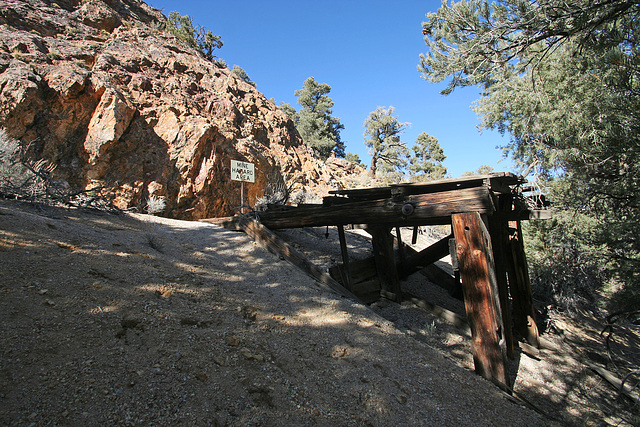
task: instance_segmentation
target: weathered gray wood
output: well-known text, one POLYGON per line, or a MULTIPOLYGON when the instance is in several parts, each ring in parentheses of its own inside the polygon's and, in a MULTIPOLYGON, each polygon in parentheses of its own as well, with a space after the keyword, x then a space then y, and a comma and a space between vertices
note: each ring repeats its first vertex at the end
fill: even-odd
POLYGON ((462 301, 463 299, 463 293, 459 277, 452 276, 434 263, 425 267, 425 268, 420 271, 428 280, 447 291, 448 294, 453 297, 462 301))
POLYGON ((292 228, 346 224, 386 224, 390 226, 398 226, 435 223, 449 223, 451 213, 465 211, 476 211, 482 213, 491 213, 494 209, 489 190, 485 186, 465 189, 426 194, 420 194, 394 199, 365 200, 331 205, 306 206, 280 211, 267 211, 260 214, 260 220, 268 229, 292 228), (412 206, 411 213, 403 215, 403 206, 406 210, 408 205, 412 206))
POLYGON ((337 228, 338 228, 339 240, 341 249, 341 253, 343 262, 344 280, 344 284, 347 289, 351 289, 351 282, 349 270, 349 260, 345 234, 343 225, 338 225, 337 228))
MULTIPOLYGON (((507 223, 498 219, 496 215, 492 215, 488 220, 494 259, 494 264, 503 323, 507 354, 512 361, 515 357, 511 315, 511 308, 509 302, 509 293, 507 273, 508 269, 506 257, 506 250, 509 246, 508 229, 507 223)), ((507 194, 498 196, 498 212, 511 211, 511 200, 512 196, 507 194)))
POLYGON ((340 295, 361 302, 354 294, 345 288, 328 274, 322 271, 294 248, 277 236, 271 231, 257 221, 242 215, 237 222, 238 226, 257 243, 261 245, 273 253, 282 257, 296 266, 315 279, 327 289, 336 292, 340 295))
POLYGON ((626 383, 623 384, 622 380, 621 380, 612 373, 604 368, 600 366, 587 362, 587 365, 593 370, 600 375, 620 392, 630 399, 636 404, 640 403, 640 394, 630 384, 626 383))
POLYGON ((395 238, 397 242, 399 259, 398 260, 398 266, 399 276, 404 279, 408 276, 404 272, 404 265, 406 261, 406 257, 405 246, 402 240, 401 229, 398 225, 394 228, 396 233, 395 238))
POLYGON ((234 216, 230 217, 210 218, 197 220, 200 222, 205 222, 221 226, 227 229, 237 231, 242 231, 238 224, 239 216, 234 216))
POLYGON ((381 290, 381 295, 389 299, 396 301, 401 301, 401 291, 400 284, 393 247, 393 237, 390 233, 390 229, 385 226, 371 226, 368 230, 372 236, 372 243, 377 272, 380 280, 381 290))
POLYGON ((411 302, 420 308, 433 314, 457 327, 466 334, 471 335, 471 331, 468 322, 464 317, 444 308, 417 297, 415 295, 408 293, 404 294, 405 299, 411 302))
POLYGON ((531 345, 537 348, 540 347, 539 335, 533 302, 527 263, 523 244, 521 227, 520 222, 511 222, 509 230, 509 237, 508 256, 506 257, 509 282, 513 305, 513 315, 515 328, 527 341, 531 345))
POLYGON ((511 387, 508 371, 507 357, 501 313, 490 238, 487 228, 477 212, 454 214, 452 218, 453 229, 457 245, 457 253, 465 300, 465 307, 472 334, 472 346, 475 368, 477 373, 498 385, 506 391, 510 391, 511 387))
POLYGON ((336 190, 330 191, 330 194, 334 194, 345 195, 354 199, 361 199, 384 198, 390 197, 393 190, 400 188, 406 194, 420 194, 462 189, 467 188, 485 186, 496 192, 510 192, 510 186, 526 182, 522 177, 509 172, 497 172, 492 174, 453 178, 423 182, 394 184, 390 186, 364 189, 336 190))
POLYGON ((419 252, 413 254, 408 257, 403 265, 403 274, 410 275, 430 265, 443 258, 449 254, 449 241, 452 236, 448 236, 435 243, 419 252))
MULTIPOLYGON (((375 257, 371 257, 361 260, 350 260, 350 276, 352 284, 370 280, 377 277, 377 271, 375 265, 375 257)), ((342 277, 342 273, 340 272, 341 266, 334 266, 329 269, 331 274, 335 278, 342 277)))

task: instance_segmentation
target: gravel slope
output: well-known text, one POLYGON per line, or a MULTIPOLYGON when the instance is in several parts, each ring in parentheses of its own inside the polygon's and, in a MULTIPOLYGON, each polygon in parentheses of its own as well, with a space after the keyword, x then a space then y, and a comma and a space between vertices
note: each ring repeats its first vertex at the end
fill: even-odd
POLYGON ((369 309, 319 289, 315 283, 292 266, 254 244, 247 236, 208 224, 129 214, 118 215, 34 206, 11 201, 0 201, 0 322, 0 424, 5 425, 394 425, 546 425, 539 415, 511 401, 489 383, 458 366, 421 341, 412 338, 369 309))

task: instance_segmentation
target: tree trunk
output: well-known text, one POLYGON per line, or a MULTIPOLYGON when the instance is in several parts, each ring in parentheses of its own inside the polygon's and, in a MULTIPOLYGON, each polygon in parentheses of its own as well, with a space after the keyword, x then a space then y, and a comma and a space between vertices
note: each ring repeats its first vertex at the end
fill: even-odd
POLYGON ((377 154, 374 154, 372 157, 370 168, 370 175, 375 178, 376 172, 376 165, 378 158, 377 154))

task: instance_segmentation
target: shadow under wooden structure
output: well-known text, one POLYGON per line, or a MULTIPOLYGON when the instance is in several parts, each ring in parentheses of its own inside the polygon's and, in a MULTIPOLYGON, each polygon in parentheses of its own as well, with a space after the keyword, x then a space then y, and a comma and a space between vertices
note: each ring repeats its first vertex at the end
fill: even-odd
POLYGON ((452 294, 462 287, 468 324, 471 330, 473 355, 476 372, 507 391, 511 389, 507 358, 514 355, 514 331, 532 346, 539 347, 538 334, 521 231, 520 220, 547 218, 546 203, 541 195, 525 196, 524 179, 509 172, 493 174, 419 183, 399 184, 384 187, 334 191, 318 205, 270 206, 266 211, 257 213, 258 221, 245 217, 228 220, 213 219, 209 221, 244 230, 255 239, 260 239, 268 246, 279 245, 277 251, 295 264, 304 267, 308 261, 294 249, 278 240, 270 230, 322 226, 337 226, 343 262, 327 274, 312 268, 311 272, 320 282, 343 295, 369 303, 382 297, 396 301, 416 298, 402 293, 401 278, 420 270, 431 272, 452 294), (451 224, 452 234, 418 253, 402 242, 399 227, 414 227, 414 241, 419 226, 451 224), (364 228, 371 236, 374 255, 370 259, 349 261, 344 228, 354 225, 364 228), (451 254, 455 277, 440 271, 433 263, 451 254))

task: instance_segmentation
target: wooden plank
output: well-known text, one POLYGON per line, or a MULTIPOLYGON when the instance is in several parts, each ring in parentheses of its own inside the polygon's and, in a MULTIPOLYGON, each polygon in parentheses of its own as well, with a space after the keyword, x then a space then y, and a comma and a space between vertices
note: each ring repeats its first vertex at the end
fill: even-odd
POLYGON ((449 254, 449 241, 452 237, 451 234, 428 247, 408 257, 403 266, 404 268, 403 273, 408 276, 430 265, 443 258, 449 254))
POLYGON ((420 308, 431 313, 461 329, 466 335, 471 335, 471 331, 468 323, 466 319, 456 313, 417 297, 409 293, 405 293, 405 299, 411 302, 420 308))
MULTIPOLYGON (((377 271, 375 265, 375 260, 373 256, 362 260, 350 260, 350 277, 353 284, 373 279, 377 277, 377 271)), ((341 277, 342 273, 338 272, 341 266, 335 266, 330 268, 331 275, 335 278, 341 277)))
POLYGON ((451 296, 456 299, 463 300, 463 291, 458 277, 452 276, 435 264, 431 264, 421 270, 421 273, 431 282, 444 289, 451 296))
POLYGON ((405 246, 402 240, 401 232, 401 228, 397 225, 395 228, 396 235, 395 233, 395 239, 397 242, 399 258, 398 263, 398 267, 399 277, 404 279, 409 275, 404 272, 404 268, 406 260, 405 246))
POLYGON ((221 226, 227 229, 237 231, 242 231, 238 224, 239 216, 234 216, 230 217, 210 218, 197 220, 200 222, 205 222, 221 226))
POLYGON ((491 213, 494 209, 489 190, 484 187, 473 188, 402 197, 401 199, 387 199, 359 201, 328 206, 318 205, 313 207, 307 206, 274 212, 267 211, 260 214, 260 220, 268 229, 295 228, 310 226, 319 226, 355 224, 387 224, 391 226, 400 226, 420 224, 443 223, 449 223, 451 214, 455 212, 474 211, 482 213, 491 213))
POLYGON ((381 295, 394 301, 401 301, 401 293, 400 284, 393 247, 393 237, 390 233, 390 229, 385 226, 372 226, 367 231, 372 235, 372 243, 377 273, 380 280, 381 290, 381 295))
MULTIPOLYGON (((507 273, 508 269, 506 257, 509 249, 508 227, 506 222, 500 220, 494 215, 489 218, 489 230, 491 238, 498 291, 500 305, 504 330, 507 354, 512 361, 515 357, 514 350, 514 342, 512 328, 511 308, 509 301, 509 293, 507 273)), ((498 195, 498 212, 511 211, 511 206, 512 195, 498 195)))
POLYGON ((587 362, 587 365, 593 370, 604 378, 608 382, 613 386, 621 393, 623 394, 636 404, 640 403, 640 394, 628 383, 624 383, 617 377, 612 373, 604 368, 600 366, 587 362))
POLYGON ((259 244, 267 249, 271 252, 284 258, 318 281, 324 288, 335 292, 342 296, 361 302, 356 296, 336 281, 328 274, 323 272, 303 255, 264 226, 257 221, 246 216, 241 216, 238 220, 238 226, 249 236, 259 244))
POLYGON ((351 283, 349 269, 349 261, 345 234, 343 225, 338 225, 338 230, 341 252, 343 263, 344 279, 345 279, 343 283, 347 289, 351 289, 351 283))
POLYGON ((509 232, 509 243, 510 251, 507 257, 507 270, 513 305, 513 315, 515 328, 527 341, 532 346, 539 348, 540 344, 535 311, 532 298, 528 267, 524 250, 522 235, 522 231, 520 222, 511 222, 509 232))
POLYGON ((490 237, 486 227, 478 212, 455 214, 451 217, 457 248, 458 261, 462 280, 467 317, 472 333, 472 346, 475 369, 478 374, 493 382, 503 389, 510 392, 511 388, 509 376, 503 326, 494 267, 490 237))
POLYGON ((401 188, 408 194, 421 194, 475 187, 488 186, 494 191, 503 192, 510 192, 510 186, 526 182, 523 178, 510 172, 497 172, 491 174, 454 178, 422 182, 393 184, 387 187, 343 190, 334 190, 329 192, 330 194, 345 195, 350 198, 359 200, 377 198, 385 198, 390 197, 393 189, 397 188, 401 188))

